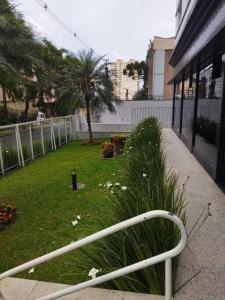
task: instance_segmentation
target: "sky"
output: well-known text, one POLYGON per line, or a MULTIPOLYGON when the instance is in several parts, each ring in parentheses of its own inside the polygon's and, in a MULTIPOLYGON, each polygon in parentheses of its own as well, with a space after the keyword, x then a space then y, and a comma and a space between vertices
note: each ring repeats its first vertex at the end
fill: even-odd
POLYGON ((149 42, 155 36, 170 37, 175 35, 175 12, 176 0, 10 0, 10 2, 17 5, 17 9, 23 14, 25 19, 41 37, 46 37, 59 48, 65 48, 75 53, 80 49, 85 48, 85 45, 94 49, 98 55, 105 55, 112 61, 119 59, 127 60, 131 59, 140 60, 145 60, 149 42), (82 43, 58 24, 46 11, 38 2, 46 3, 49 8, 59 17, 63 20, 66 25, 84 42, 82 43))

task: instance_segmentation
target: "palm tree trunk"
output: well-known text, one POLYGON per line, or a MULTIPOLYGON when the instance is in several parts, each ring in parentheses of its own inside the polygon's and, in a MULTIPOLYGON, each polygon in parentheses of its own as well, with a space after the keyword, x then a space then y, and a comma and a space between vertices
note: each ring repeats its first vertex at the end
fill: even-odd
POLYGON ((25 102, 24 118, 25 122, 27 120, 29 107, 29 99, 26 99, 25 102))
POLYGON ((93 137, 91 125, 90 110, 90 101, 88 96, 86 96, 86 101, 87 117, 88 130, 89 134, 89 141, 92 142, 93 142, 93 137))
POLYGON ((8 115, 8 111, 7 102, 6 91, 4 87, 2 87, 3 102, 4 109, 4 113, 7 119, 8 115))

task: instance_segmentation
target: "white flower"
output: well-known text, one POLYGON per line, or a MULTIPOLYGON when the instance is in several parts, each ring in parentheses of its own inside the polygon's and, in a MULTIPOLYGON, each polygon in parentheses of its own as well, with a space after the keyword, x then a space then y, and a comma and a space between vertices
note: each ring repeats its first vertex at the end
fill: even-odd
POLYGON ((34 273, 34 268, 32 268, 29 270, 29 274, 34 273))
POLYGON ((134 147, 130 146, 129 149, 132 149, 134 147))
POLYGON ((115 176, 115 173, 114 173, 111 175, 115 176))
POLYGON ((109 191, 112 193, 110 194, 114 194, 114 191, 113 190, 109 191))
POLYGON ((6 150, 4 151, 7 153, 10 151, 6 150))
POLYGON ((107 182, 106 184, 107 188, 109 188, 113 185, 112 184, 111 182, 107 182))
POLYGON ((102 184, 100 182, 99 187, 102 187, 102 184))
POLYGON ((126 186, 121 186, 121 189, 125 191, 127 188, 126 186))
POLYGON ((77 219, 80 220, 81 218, 81 216, 79 215, 77 215, 77 219))
POLYGON ((78 224, 78 221, 76 220, 74 221, 72 221, 72 225, 74 226, 78 224))
POLYGON ((151 141, 149 141, 149 144, 151 144, 151 141))
POLYGON ((91 279, 95 279, 96 278, 96 274, 101 270, 95 269, 97 268, 92 268, 89 272, 88 276, 91 277, 93 278, 91 279))
POLYGON ((116 181, 115 186, 119 186, 120 184, 121 183, 117 182, 116 181))
POLYGON ((147 175, 146 173, 143 173, 143 176, 144 178, 148 176, 147 175))

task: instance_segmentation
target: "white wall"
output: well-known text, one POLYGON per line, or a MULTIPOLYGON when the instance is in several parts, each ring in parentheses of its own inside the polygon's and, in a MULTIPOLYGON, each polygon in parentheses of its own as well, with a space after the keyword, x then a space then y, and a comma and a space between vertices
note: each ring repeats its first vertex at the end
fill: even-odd
POLYGON ((154 54, 153 73, 153 97, 156 99, 163 99, 164 85, 164 79, 165 61, 165 50, 159 49, 157 51, 156 49, 154 54))
MULTIPOLYGON (((101 114, 100 118, 98 123, 93 122, 93 127, 95 131, 100 131, 104 123, 104 130, 110 131, 110 126, 111 129, 119 132, 126 131, 131 128, 132 124, 136 124, 147 117, 153 116, 157 118, 161 124, 165 127, 170 127, 172 118, 172 100, 152 100, 154 101, 146 100, 142 101, 122 101, 121 104, 116 106, 116 113, 113 114, 106 111, 101 114), (112 126, 117 125, 116 129, 112 126)), ((86 130, 86 126, 84 123, 84 117, 81 121, 81 130, 86 130)))

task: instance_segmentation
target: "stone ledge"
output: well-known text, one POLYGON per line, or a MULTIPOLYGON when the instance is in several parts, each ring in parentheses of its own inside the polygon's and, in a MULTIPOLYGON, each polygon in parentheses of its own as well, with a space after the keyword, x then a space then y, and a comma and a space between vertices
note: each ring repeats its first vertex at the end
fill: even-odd
MULTIPOLYGON (((0 294, 0 300, 34 300, 40 297, 59 290, 69 287, 69 285, 55 283, 43 282, 32 280, 12 278, 6 278, 0 282, 0 290, 4 298, 1 298, 0 294)), ((88 288, 86 289, 61 298, 59 299, 66 300, 161 300, 165 298, 162 296, 151 295, 136 293, 125 292, 119 291, 111 290, 96 288, 88 288)))

